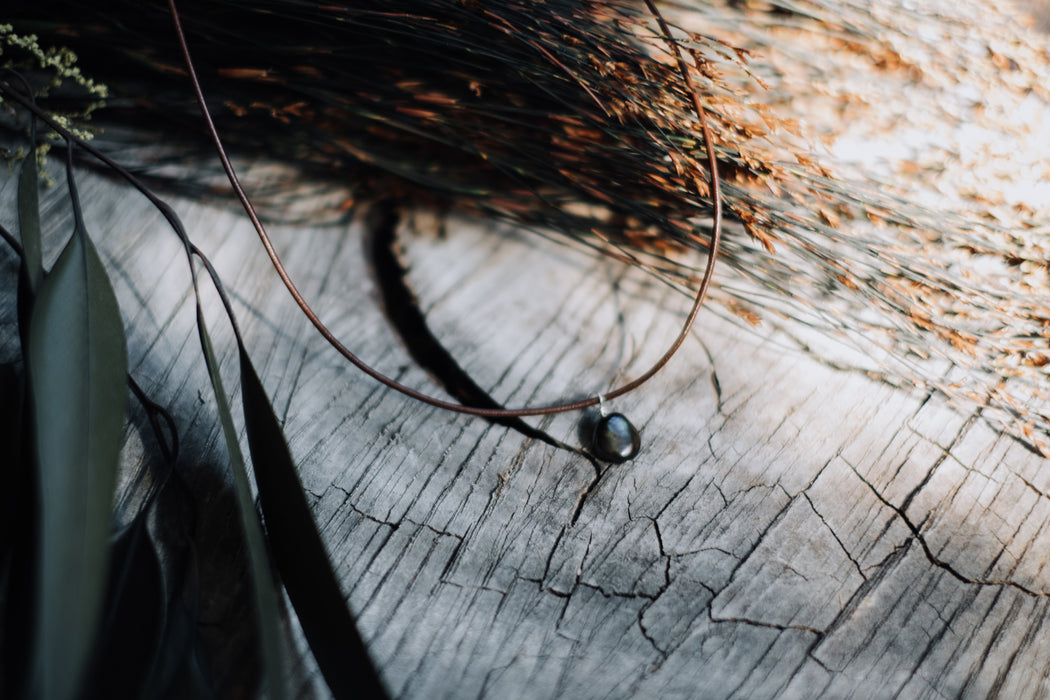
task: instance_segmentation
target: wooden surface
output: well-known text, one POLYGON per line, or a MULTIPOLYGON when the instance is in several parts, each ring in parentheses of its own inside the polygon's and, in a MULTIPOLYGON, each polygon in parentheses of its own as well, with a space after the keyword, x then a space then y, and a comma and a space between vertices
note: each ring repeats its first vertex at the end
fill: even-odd
MULTIPOLYGON (((642 428, 644 452, 625 466, 602 466, 579 452, 575 415, 532 421, 550 440, 424 406, 379 386, 348 366, 312 332, 272 273, 245 219, 235 211, 176 201, 191 236, 213 259, 232 294, 251 352, 280 416, 348 599, 388 687, 399 698, 868 697, 1044 697, 1050 693, 1050 648, 1042 640, 1049 606, 1050 474, 1045 461, 974 416, 957 413, 931 397, 894 390, 856 374, 836 371, 794 349, 766 326, 751 328, 706 311, 679 355, 652 383, 612 404, 642 428)), ((434 333, 480 385, 506 405, 542 402, 605 389, 661 353, 674 334, 689 300, 632 272, 537 236, 464 219, 448 219, 442 237, 433 216, 406 218, 398 235, 410 280, 434 333)), ((245 610, 235 605, 239 561, 222 554, 238 543, 222 482, 222 441, 195 334, 188 275, 175 238, 140 196, 96 175, 83 173, 81 185, 88 226, 109 268, 125 316, 132 372, 154 399, 172 409, 184 438, 183 465, 201 491, 203 577, 230 587, 204 602, 203 628, 236 664, 245 610)), ((432 387, 386 322, 364 254, 360 223, 322 227, 275 227, 274 238, 302 290, 341 338, 368 360, 413 386, 432 387)), ((5 250, 2 346, 5 361, 15 353, 13 256, 5 250)), ((207 318, 233 390, 236 352, 212 297, 207 318)), ((71 229, 62 187, 44 194, 51 246, 71 229)), ((0 221, 13 229, 14 175, 0 173, 0 221)), ((325 696, 323 684, 304 659, 297 682, 300 694, 325 696)), ((125 457, 130 474, 145 462, 143 440, 130 430, 125 457)), ((216 668, 223 682, 235 683, 236 668, 216 668)))

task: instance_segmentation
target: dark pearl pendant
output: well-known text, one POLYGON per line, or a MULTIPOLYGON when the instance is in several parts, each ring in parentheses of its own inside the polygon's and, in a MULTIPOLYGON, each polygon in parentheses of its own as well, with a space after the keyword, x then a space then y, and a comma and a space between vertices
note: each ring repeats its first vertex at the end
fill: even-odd
POLYGON ((640 447, 640 436, 637 430, 623 414, 613 413, 599 418, 595 425, 592 438, 592 449, 596 457, 604 461, 618 464, 629 460, 636 456, 640 447))

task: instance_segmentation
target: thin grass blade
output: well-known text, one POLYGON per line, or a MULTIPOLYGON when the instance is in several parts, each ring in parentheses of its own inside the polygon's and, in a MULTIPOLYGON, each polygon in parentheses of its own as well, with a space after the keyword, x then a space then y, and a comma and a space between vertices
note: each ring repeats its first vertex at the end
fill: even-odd
POLYGON ((264 388, 243 345, 240 349, 241 384, 247 435, 269 542, 278 571, 318 665, 335 698, 384 698, 388 697, 372 664, 341 590, 296 472, 288 446, 264 388))
POLYGON ((247 545, 262 650, 264 693, 270 700, 281 700, 288 696, 284 671, 286 667, 281 639, 280 620, 274 583, 270 570, 265 542, 254 505, 251 489, 227 397, 223 386, 218 366, 199 303, 197 309, 197 324, 202 348, 216 400, 216 404, 229 456, 241 521, 247 545))

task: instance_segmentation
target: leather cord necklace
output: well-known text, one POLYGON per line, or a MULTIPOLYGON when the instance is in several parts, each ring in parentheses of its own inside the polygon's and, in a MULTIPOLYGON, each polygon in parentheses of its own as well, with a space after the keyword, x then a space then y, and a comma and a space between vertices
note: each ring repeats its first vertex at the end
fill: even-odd
MULTIPOLYGON (((713 207, 713 220, 707 263, 690 311, 677 337, 663 355, 648 369, 636 378, 606 392, 584 399, 533 407, 507 408, 485 408, 466 405, 431 396, 403 384, 372 367, 345 346, 320 319, 298 289, 281 260, 253 205, 241 184, 225 149, 209 110, 192 59, 175 0, 167 0, 185 64, 200 110, 229 182, 253 225, 274 268, 298 306, 325 340, 353 365, 377 381, 413 399, 441 409, 488 418, 515 418, 546 415, 582 410, 598 406, 601 414, 594 425, 590 448, 595 457, 607 462, 620 463, 633 458, 640 450, 640 434, 622 413, 605 413, 605 402, 631 392, 649 380, 669 362, 689 334, 707 295, 719 249, 723 216, 721 191, 711 130, 682 53, 667 24, 652 0, 645 1, 675 59, 701 127, 709 172, 709 185, 713 207)), ((700 184, 694 175, 694 181, 699 194, 700 184)))

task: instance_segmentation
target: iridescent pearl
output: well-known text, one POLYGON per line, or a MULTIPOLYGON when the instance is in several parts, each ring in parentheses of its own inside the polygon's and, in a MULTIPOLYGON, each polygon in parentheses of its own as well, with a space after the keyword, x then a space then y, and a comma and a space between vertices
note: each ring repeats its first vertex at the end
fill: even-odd
POLYGON ((638 453, 640 446, 640 436, 638 432, 626 417, 619 413, 613 413, 599 418, 595 425, 592 440, 592 449, 596 457, 604 461, 615 463, 620 463, 630 460, 638 453))

